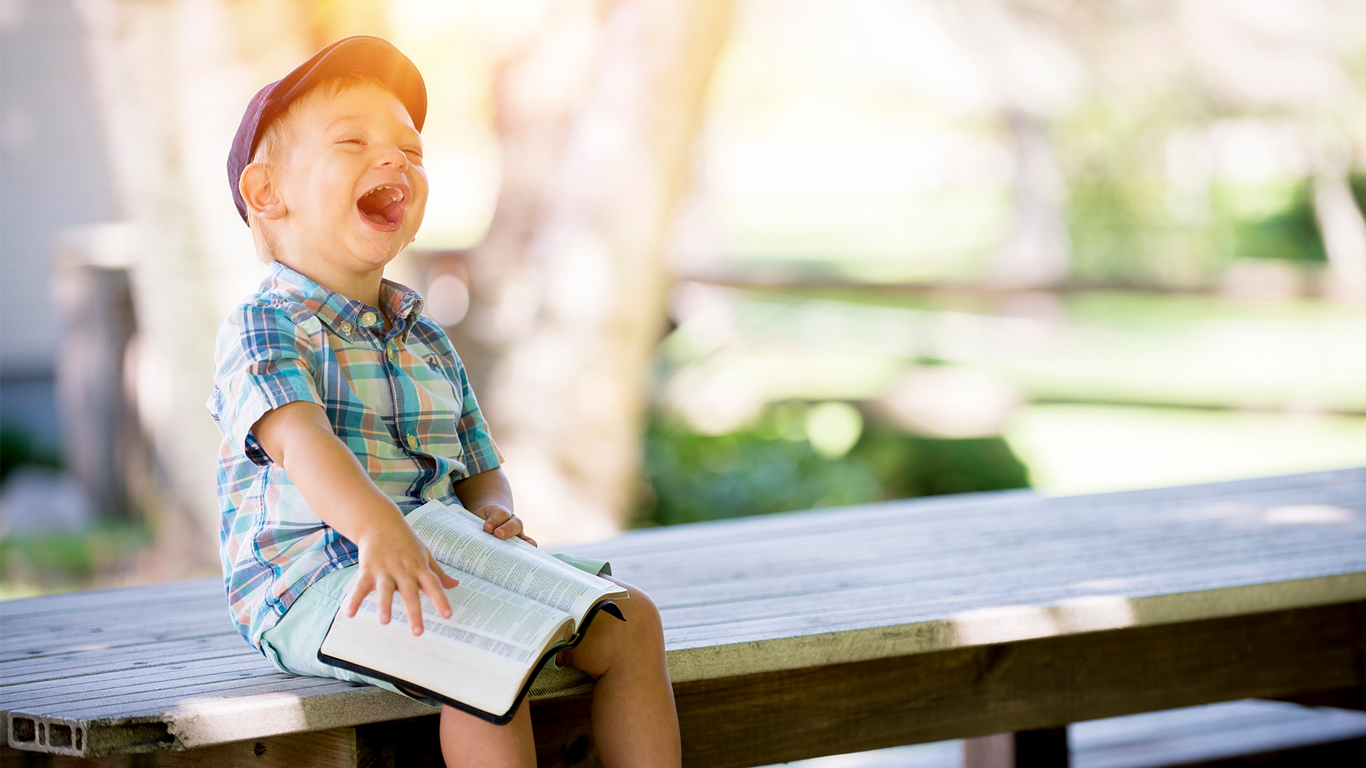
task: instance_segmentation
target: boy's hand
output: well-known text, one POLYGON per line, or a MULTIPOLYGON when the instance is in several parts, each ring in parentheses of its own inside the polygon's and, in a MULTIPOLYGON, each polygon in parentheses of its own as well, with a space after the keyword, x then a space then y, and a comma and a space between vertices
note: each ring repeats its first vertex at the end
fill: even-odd
POLYGON ((356 542, 358 548, 360 573, 345 608, 347 617, 354 616, 365 596, 374 590, 378 601, 380 622, 386 624, 390 621, 392 601, 395 591, 400 595, 409 618, 410 627, 414 635, 420 635, 424 630, 419 593, 426 592, 443 618, 449 618, 452 612, 444 590, 460 583, 445 572, 407 524, 400 519, 393 521, 385 521, 366 531, 356 542))
POLYGON ((426 591, 442 617, 449 618, 451 610, 443 588, 452 588, 459 582, 447 575, 405 521, 399 508, 377 487, 348 445, 338 438, 324 409, 313 402, 295 401, 267 412, 251 428, 268 457, 280 465, 322 520, 358 546, 360 573, 345 607, 347 617, 355 615, 364 597, 375 590, 382 624, 390 622, 393 594, 398 591, 406 608, 414 635, 424 631, 419 594, 426 591))
POLYGON ((507 539, 516 536, 526 541, 534 546, 538 546, 534 539, 524 535, 522 521, 507 508, 497 504, 489 504, 472 511, 477 515, 485 519, 484 530, 501 539, 507 539))

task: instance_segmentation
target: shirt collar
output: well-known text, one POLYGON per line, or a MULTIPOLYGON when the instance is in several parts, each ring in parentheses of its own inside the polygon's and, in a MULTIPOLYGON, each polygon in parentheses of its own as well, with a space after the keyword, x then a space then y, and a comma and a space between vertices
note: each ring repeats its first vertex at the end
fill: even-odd
MULTIPOLYGON (((364 327, 363 320, 367 313, 377 313, 379 308, 346 297, 321 285, 315 281, 277 261, 271 263, 270 272, 260 287, 262 292, 289 298, 303 304, 335 333, 350 338, 356 329, 364 327)), ((379 301, 385 308, 394 325, 393 330, 405 336, 421 315, 424 304, 419 294, 404 285, 384 278, 381 283, 379 301)))

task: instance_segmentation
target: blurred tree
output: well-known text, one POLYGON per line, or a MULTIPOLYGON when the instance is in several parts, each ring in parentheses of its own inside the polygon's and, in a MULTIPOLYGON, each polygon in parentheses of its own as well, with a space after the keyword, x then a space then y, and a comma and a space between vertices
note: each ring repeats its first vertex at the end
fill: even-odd
POLYGON ((665 247, 674 210, 688 180, 694 141, 702 121, 708 83, 730 27, 733 0, 607 0, 594 2, 548 2, 538 25, 506 53, 496 72, 493 97, 503 159, 502 187, 490 231, 471 259, 471 313, 457 329, 457 345, 475 377, 482 404, 508 463, 518 503, 536 535, 551 540, 594 537, 616 531, 625 516, 640 463, 640 436, 653 352, 665 328, 666 270, 665 247))
MULTIPOLYGON (((503 58, 493 92, 504 151, 504 176, 496 217, 472 268, 475 304, 456 341, 482 380, 479 392, 517 479, 518 499, 545 539, 613 530, 624 511, 636 468, 650 354, 663 328, 666 281, 663 248, 676 199, 685 183, 708 80, 728 30, 732 0, 680 3, 659 1, 547 2, 542 17, 503 58)), ((159 508, 147 512, 156 524, 168 574, 215 563, 218 522, 213 488, 218 435, 203 408, 210 389, 213 335, 226 309, 216 286, 256 268, 236 217, 225 216, 222 159, 247 97, 328 42, 346 34, 387 34, 388 4, 347 0, 206 0, 194 3, 136 3, 90 0, 81 4, 106 126, 116 188, 138 243, 133 288, 140 331, 128 369, 136 372, 139 418, 153 445, 159 508), (204 142, 221 140, 223 152, 204 152, 204 142)))
POLYGON ((676 418, 655 414, 646 433, 647 473, 635 507, 634 524, 641 526, 668 525, 811 508, 860 504, 915 497, 1029 487, 1029 470, 1001 436, 949 439, 924 437, 907 433, 901 428, 872 420, 845 456, 822 456, 805 434, 792 434, 789 411, 781 405, 766 410, 753 425, 722 435, 701 435, 676 418))
POLYGON ((116 193, 135 240, 132 279, 139 333, 124 367, 135 383, 138 417, 152 444, 156 508, 143 511, 155 525, 159 566, 170 577, 217 563, 218 518, 214 471, 220 436, 205 412, 204 403, 210 391, 214 334, 225 310, 214 290, 226 275, 253 268, 255 260, 237 217, 223 214, 228 204, 223 167, 231 134, 250 95, 334 38, 357 33, 384 34, 387 16, 385 4, 348 0, 310 1, 221 0, 187 3, 86 0, 77 4, 87 36, 116 193))

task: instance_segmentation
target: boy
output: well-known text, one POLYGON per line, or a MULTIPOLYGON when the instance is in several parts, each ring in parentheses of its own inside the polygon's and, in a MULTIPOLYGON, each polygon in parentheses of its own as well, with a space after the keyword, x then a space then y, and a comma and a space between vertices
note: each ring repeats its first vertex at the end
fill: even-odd
MULTIPOLYGON (((208 406, 224 437, 219 466, 222 555, 228 600, 239 631, 277 667, 288 672, 364 681, 396 691, 394 686, 318 662, 315 653, 338 606, 353 616, 365 594, 375 591, 385 623, 397 592, 415 634, 423 632, 418 593, 426 593, 443 617, 451 614, 445 590, 455 587, 402 517, 433 497, 460 504, 486 520, 485 530, 496 537, 525 536, 497 452, 457 355, 441 328, 421 315, 422 301, 411 289, 383 279, 383 268, 413 239, 422 221, 428 191, 420 135, 426 112, 425 84, 412 62, 381 38, 360 36, 335 42, 252 98, 234 140, 227 165, 233 198, 271 272, 258 291, 235 310, 220 329, 215 358, 215 387, 208 406)), ((642 591, 614 579, 632 595, 621 603, 627 622, 596 621, 579 647, 561 652, 559 660, 597 677, 593 714, 594 734, 603 763, 619 766, 680 765, 679 737, 657 608, 642 591)), ((500 727, 445 706, 440 719, 441 750, 448 766, 536 765, 529 710, 525 701, 510 724, 500 727)), ((604 563, 561 556, 583 569, 608 573, 604 563)))

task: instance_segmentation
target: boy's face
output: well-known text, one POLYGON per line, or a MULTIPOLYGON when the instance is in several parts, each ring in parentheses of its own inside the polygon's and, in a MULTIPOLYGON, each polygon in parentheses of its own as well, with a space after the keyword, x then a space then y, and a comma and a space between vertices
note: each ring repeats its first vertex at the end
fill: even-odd
POLYGON ((369 82, 347 86, 333 97, 321 90, 305 95, 297 106, 279 166, 273 177, 285 213, 277 221, 277 252, 300 265, 315 265, 359 275, 381 269, 414 238, 422 222, 428 190, 421 139, 402 103, 390 91, 369 82))

